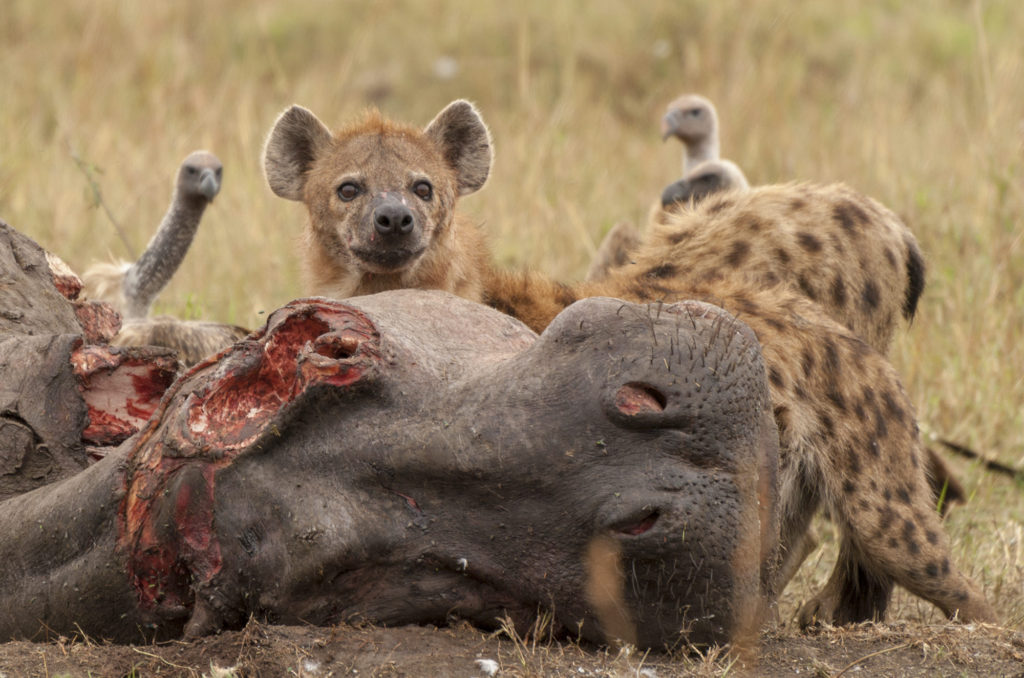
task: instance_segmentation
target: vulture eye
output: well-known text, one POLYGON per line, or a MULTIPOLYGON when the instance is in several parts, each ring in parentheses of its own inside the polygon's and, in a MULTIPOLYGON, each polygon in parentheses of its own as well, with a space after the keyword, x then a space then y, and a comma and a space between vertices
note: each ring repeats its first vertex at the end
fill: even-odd
POLYGON ((417 197, 425 201, 431 200, 433 193, 432 185, 426 181, 419 181, 413 186, 413 190, 417 197))
POLYGON ((357 184, 350 182, 345 182, 337 189, 337 193, 340 199, 345 202, 353 200, 362 192, 360 188, 357 184))

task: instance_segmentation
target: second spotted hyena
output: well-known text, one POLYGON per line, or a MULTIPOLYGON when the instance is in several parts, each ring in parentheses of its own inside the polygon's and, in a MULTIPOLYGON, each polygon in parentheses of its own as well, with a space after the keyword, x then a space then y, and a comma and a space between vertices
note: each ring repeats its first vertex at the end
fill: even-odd
MULTIPOLYGON (((715 270, 680 265, 700 228, 715 219, 734 233, 756 233, 774 219, 793 227, 790 260, 831 247, 855 251, 853 244, 886 217, 875 203, 845 188, 793 185, 763 188, 719 202, 707 201, 688 216, 651 231, 635 250, 632 263, 615 269, 601 282, 568 286, 535 274, 495 270, 479 236, 468 247, 457 244, 439 249, 452 269, 478 271, 483 301, 520 319, 540 333, 564 307, 585 296, 607 296, 642 302, 669 302, 696 298, 725 308, 751 326, 762 347, 780 441, 780 493, 782 509, 782 541, 788 561, 797 559, 815 508, 824 503, 842 534, 840 557, 826 588, 801 609, 800 621, 850 622, 883 617, 895 582, 963 620, 990 621, 996 616, 978 587, 953 565, 948 540, 933 504, 913 409, 891 364, 856 332, 834 320, 821 304, 833 302, 847 311, 871 307, 875 299, 867 280, 842 280, 845 296, 832 293, 836 281, 809 267, 806 287, 787 279, 748 275, 744 268, 760 250, 733 235, 717 256, 715 270), (820 228, 825 214, 838 225, 835 242, 820 228)), ((345 237, 345 209, 336 202, 349 180, 388 166, 391 186, 413 181, 417 171, 395 152, 387 134, 370 135, 377 143, 365 142, 362 156, 334 164, 320 161, 331 156, 330 134, 322 136, 315 149, 292 154, 277 193, 306 202, 314 226, 335 224, 328 242, 345 237)), ((479 134, 440 134, 438 155, 458 172, 459 158, 473 150, 458 147, 479 134)), ((388 274, 387 285, 431 288, 439 286, 404 273, 388 274)), ((473 298, 478 296, 472 286, 443 288, 473 298)), ((905 294, 893 303, 893 318, 905 307, 905 294)), ((351 236, 363 246, 384 242, 351 236)), ((314 125, 306 115, 287 122, 314 125)), ((351 291, 377 291, 373 287, 350 285, 351 291)), ((892 291, 878 288, 878 303, 892 291)), ((337 243, 326 252, 343 251, 345 243, 337 243)), ((871 343, 886 344, 883 331, 871 343)), ((898 241, 892 240, 893 256, 899 257, 898 241)), ((454 237, 472 239, 471 230, 454 237)), ((405 127, 410 136, 424 133, 405 127)), ((268 164, 271 186, 276 181, 268 164)), ((301 140, 308 135, 291 130, 301 140)))
MULTIPOLYGON (((776 421, 780 432, 780 495, 782 499, 782 544, 785 556, 780 572, 792 572, 792 563, 800 561, 811 516, 823 504, 841 532, 840 555, 826 588, 802 608, 799 621, 853 622, 883 617, 895 582, 963 620, 994 621, 994 612, 977 586, 952 563, 948 539, 935 509, 928 477, 928 455, 920 440, 913 409, 896 373, 884 356, 848 327, 837 322, 806 290, 794 289, 787 280, 748 275, 745 266, 754 255, 754 248, 734 233, 757 233, 777 218, 797 228, 791 262, 805 248, 798 233, 821 232, 821 214, 837 221, 839 242, 852 251, 852 244, 882 216, 874 202, 846 188, 805 184, 761 188, 708 201, 675 220, 654 229, 634 251, 632 263, 612 270, 604 281, 567 286, 535 273, 491 272, 485 301, 542 331, 562 308, 587 296, 611 296, 639 302, 669 302, 684 299, 704 300, 729 310, 753 329, 762 347, 776 421), (733 233, 708 268, 682 266, 693 236, 717 219, 733 233)), ((876 298, 844 280, 849 304, 864 304, 876 298)), ((814 279, 827 291, 835 281, 814 279)))
POLYGON ((478 302, 482 295, 482 272, 489 261, 481 232, 473 224, 455 215, 457 198, 480 190, 488 176, 492 158, 490 134, 473 105, 462 100, 451 103, 424 129, 391 122, 375 111, 333 134, 313 113, 299 106, 291 106, 277 119, 265 148, 265 173, 271 189, 279 196, 304 203, 309 213, 302 254, 310 294, 341 298, 399 288, 438 288, 478 302))

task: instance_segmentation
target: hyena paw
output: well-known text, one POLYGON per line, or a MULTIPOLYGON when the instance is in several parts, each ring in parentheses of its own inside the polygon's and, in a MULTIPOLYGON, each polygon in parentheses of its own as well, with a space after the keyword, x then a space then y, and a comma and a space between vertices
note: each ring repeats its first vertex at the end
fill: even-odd
POLYGON ((798 613, 797 619, 800 628, 805 629, 812 626, 836 623, 836 614, 839 602, 836 597, 829 595, 827 591, 822 591, 802 606, 798 613))

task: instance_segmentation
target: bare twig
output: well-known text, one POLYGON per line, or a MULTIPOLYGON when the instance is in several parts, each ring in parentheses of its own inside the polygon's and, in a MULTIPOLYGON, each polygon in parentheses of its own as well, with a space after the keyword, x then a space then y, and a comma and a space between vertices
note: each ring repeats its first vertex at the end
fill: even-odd
POLYGON ((1024 470, 1014 468, 983 456, 977 452, 963 445, 939 438, 938 442, 952 452, 970 459, 979 461, 986 469, 995 472, 1008 476, 1018 481, 1024 481, 1024 470))
POLYGON ((847 672, 855 666, 873 657, 899 650, 908 648, 912 646, 912 643, 908 642, 867 654, 857 659, 849 664, 831 678, 838 678, 847 672))
POLYGON ((186 670, 194 675, 196 672, 195 668, 179 665, 169 661, 158 654, 147 652, 137 647, 133 646, 130 648, 137 653, 157 660, 173 668, 186 670))
POLYGON ((131 260, 137 259, 137 255, 123 228, 115 217, 104 199, 100 185, 95 176, 97 172, 102 173, 101 169, 94 164, 83 159, 68 142, 68 153, 85 176, 91 195, 93 206, 101 207, 112 224, 125 247, 131 260))

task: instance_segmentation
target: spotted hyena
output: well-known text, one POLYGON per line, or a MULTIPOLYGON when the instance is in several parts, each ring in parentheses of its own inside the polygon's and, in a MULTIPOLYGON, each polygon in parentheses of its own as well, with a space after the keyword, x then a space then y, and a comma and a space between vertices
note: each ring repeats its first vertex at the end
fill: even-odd
POLYGON ((310 294, 341 298, 399 288, 438 288, 478 302, 482 295, 482 273, 489 260, 480 230, 455 214, 457 198, 480 190, 488 177, 492 156, 489 132, 472 104, 462 100, 451 103, 423 130, 389 121, 376 112, 368 112, 362 119, 332 134, 312 112, 294 105, 281 114, 270 133, 265 150, 265 173, 271 189, 279 196, 304 203, 310 216, 301 247, 310 294))
POLYGON ((491 272, 485 300, 541 332, 559 311, 581 297, 607 296, 648 303, 695 299, 711 302, 737 315, 753 329, 762 345, 776 420, 780 431, 783 564, 779 571, 786 572, 803 557, 802 548, 812 515, 823 504, 841 531, 840 557, 826 588, 802 608, 799 621, 854 622, 883 616, 895 582, 963 620, 994 620, 994 612, 976 585, 952 564, 948 539, 935 509, 927 475, 927 453, 920 440, 913 410, 895 370, 875 346, 887 346, 893 325, 882 321, 858 333, 831 316, 845 310, 852 326, 859 317, 886 319, 913 313, 918 291, 910 279, 923 272, 898 228, 878 261, 865 262, 872 271, 880 265, 901 271, 903 295, 891 295, 869 276, 824 279, 808 266, 803 286, 799 269, 785 276, 772 269, 792 270, 803 254, 855 252, 857 242, 893 216, 873 201, 845 187, 801 184, 758 188, 750 192, 716 197, 651 230, 633 253, 632 263, 612 270, 604 281, 567 286, 533 273, 491 272), (727 240, 704 245, 714 254, 702 265, 679 265, 693 260, 690 248, 709 237, 708 224, 720 224, 728 233, 727 240), (778 221, 792 229, 792 239, 777 251, 755 246, 757 236, 778 221), (758 257, 775 257, 753 276, 747 270, 758 257), (888 303, 892 313, 878 313, 882 303, 888 303))
MULTIPOLYGON (((612 270, 604 281, 568 286, 534 274, 495 270, 481 240, 441 249, 451 269, 479 271, 483 300, 541 332, 563 308, 586 296, 607 296, 656 303, 698 298, 725 308, 751 326, 761 343, 780 440, 780 489, 784 559, 798 562, 810 520, 820 504, 826 506, 842 534, 839 560, 825 589, 801 609, 800 621, 854 622, 883 616, 895 582, 937 605, 947 614, 965 620, 993 621, 995 614, 978 587, 952 564, 948 539, 933 505, 922 448, 912 408, 895 371, 875 346, 885 347, 893 330, 856 331, 850 328, 862 312, 874 319, 912 315, 919 289, 908 306, 905 294, 897 301, 870 276, 842 278, 821 275, 821 268, 807 267, 802 286, 798 259, 807 254, 832 257, 856 251, 855 244, 883 226, 892 216, 878 204, 844 187, 805 184, 761 188, 711 199, 651 230, 634 251, 631 263, 612 270), (730 233, 705 267, 682 265, 712 222, 730 233), (767 252, 754 238, 775 223, 791 229, 790 237, 755 276, 747 267, 767 252), (836 322, 829 309, 849 313, 849 323, 836 322)), ((333 225, 334 241, 347 237, 345 210, 334 200, 351 178, 382 173, 411 182, 420 168, 410 168, 406 157, 392 152, 387 133, 362 144, 363 156, 329 163, 320 161, 333 155, 318 149, 297 153, 296 172, 285 171, 282 195, 307 202, 314 226, 333 225)), ((868 267, 894 266, 911 279, 907 241, 894 235, 868 267)), ((480 135, 443 134, 441 158, 463 156, 458 145, 480 135)), ((400 273, 387 278, 389 286, 435 286, 400 273)), ((317 143, 328 148, 346 135, 331 137, 324 132, 317 143)), ((447 289, 476 299, 474 286, 447 289)), ((327 252, 344 251, 344 241, 327 252)), ((352 284, 352 290, 375 291, 352 284)))

